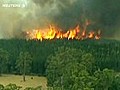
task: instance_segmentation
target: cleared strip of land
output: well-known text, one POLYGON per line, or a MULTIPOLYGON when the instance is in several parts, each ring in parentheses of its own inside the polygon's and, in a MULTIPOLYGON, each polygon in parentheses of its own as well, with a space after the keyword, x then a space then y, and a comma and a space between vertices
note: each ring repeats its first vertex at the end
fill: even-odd
POLYGON ((5 85, 3 86, 10 84, 10 83, 15 84, 18 86, 22 86, 22 89, 21 90, 27 87, 33 87, 42 86, 43 89, 45 89, 47 84, 47 79, 45 77, 31 76, 26 76, 26 80, 24 83, 22 80, 22 76, 18 75, 3 75, 1 76, 0 77, 0 84, 5 85))

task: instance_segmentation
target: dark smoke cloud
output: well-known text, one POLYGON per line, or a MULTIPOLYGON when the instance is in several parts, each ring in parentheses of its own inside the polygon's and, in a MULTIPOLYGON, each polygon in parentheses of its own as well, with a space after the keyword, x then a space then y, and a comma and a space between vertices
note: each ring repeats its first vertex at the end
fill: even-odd
POLYGON ((57 23, 63 27, 68 28, 72 26, 72 27, 79 23, 83 25, 84 24, 86 19, 89 19, 91 21, 91 25, 87 28, 98 30, 99 29, 101 29, 103 37, 109 38, 107 37, 114 38, 114 37, 120 39, 120 28, 119 30, 120 26, 120 15, 119 11, 120 9, 120 5, 117 3, 120 3, 120 0, 106 0, 108 1, 101 0, 97 1, 99 0, 78 0, 72 5, 70 5, 66 8, 61 7, 60 11, 61 13, 55 17, 54 16, 54 20, 55 20, 59 21, 57 23))
POLYGON ((58 14, 51 13, 54 15, 52 17, 50 14, 50 16, 52 23, 53 23, 60 27, 64 29, 67 29, 72 27, 78 24, 79 24, 81 17, 83 14, 83 9, 82 11, 83 4, 82 0, 33 0, 35 4, 41 6, 39 7, 44 7, 48 5, 51 6, 54 4, 55 4, 58 11, 58 14))
MULTIPOLYGON (((103 33, 103 35, 107 37, 111 37, 119 39, 120 37, 120 29, 119 25, 120 21, 120 14, 119 12, 120 6, 119 4, 120 0, 106 0, 108 1, 100 0, 28 0, 21 0, 21 3, 25 3, 27 7, 23 8, 4 8, 0 7, 0 15, 1 13, 0 22, 0 38, 4 38, 21 37, 24 31, 29 30, 40 27, 43 28, 47 26, 49 25, 47 24, 54 24, 58 26, 64 30, 75 27, 78 24, 83 25, 88 18, 91 22, 91 24, 88 28, 88 30, 90 29, 94 29, 96 30, 101 29, 103 33), (27 1, 25 2, 22 1, 27 1)), ((20 1, 18 0, 10 0, 13 1, 20 1)), ((0 2, 1 3, 5 1, 0 2)))

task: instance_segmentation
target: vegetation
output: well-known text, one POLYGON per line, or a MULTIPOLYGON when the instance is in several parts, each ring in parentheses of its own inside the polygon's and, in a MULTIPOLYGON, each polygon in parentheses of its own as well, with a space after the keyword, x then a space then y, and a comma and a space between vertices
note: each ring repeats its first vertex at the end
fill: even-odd
MULTIPOLYGON (((1 83, 0 88, 0 90, 19 90, 23 87, 20 86, 15 85, 17 84, 9 84, 5 86, 4 87, 1 83)), ((35 88, 31 87, 27 87, 23 90, 42 90, 42 88, 43 87, 39 86, 35 88)))
POLYGON ((32 59, 32 61, 31 70, 29 74, 44 75, 45 75, 45 68, 46 70, 45 64, 47 59, 50 54, 54 54, 57 51, 58 47, 64 46, 65 47, 71 48, 80 49, 86 52, 90 53, 94 56, 95 62, 96 65, 98 69, 102 70, 105 68, 114 69, 114 70, 119 72, 120 70, 120 42, 112 40, 86 40, 82 41, 74 40, 67 41, 69 40, 47 40, 42 42, 33 40, 29 40, 15 39, 12 39, 8 40, 0 40, 0 48, 2 48, 2 50, 7 51, 9 55, 8 61, 10 62, 2 67, 4 70, 1 72, 5 73, 16 74, 20 74, 20 73, 16 67, 16 62, 18 59, 20 52, 27 52, 31 55, 32 59), (8 69, 5 69, 6 68, 8 69))
POLYGON ((61 84, 65 87, 66 87, 69 89, 73 89, 74 90, 78 88, 74 88, 72 87, 72 86, 76 86, 73 84, 79 84, 81 76, 80 78, 79 76, 86 74, 87 76, 88 72, 89 72, 93 71, 91 70, 92 65, 94 65, 94 61, 93 56, 89 53, 85 53, 84 51, 80 50, 78 50, 70 48, 66 48, 62 47, 63 48, 59 48, 58 52, 55 53, 55 56, 51 56, 49 60, 48 61, 47 67, 46 71, 48 80, 48 85, 49 83, 51 87, 52 86, 55 84, 56 86, 60 86, 61 84), (68 80, 72 79, 73 80, 72 83, 68 80), (67 80, 65 81, 63 83, 63 80, 67 80), (69 87, 70 85, 71 87, 70 88, 67 87, 69 87), (66 86, 64 86, 65 84, 66 86))
POLYGON ((25 77, 26 73, 29 73, 31 69, 32 58, 30 54, 27 52, 20 52, 18 59, 16 62, 16 67, 21 74, 22 72, 23 77, 23 81, 25 81, 25 77))
POLYGON ((63 48, 58 48, 58 51, 54 54, 56 55, 52 56, 49 57, 47 62, 48 62, 46 71, 48 80, 48 86, 55 87, 59 87, 63 89, 61 90, 113 90, 115 87, 115 90, 119 90, 120 89, 120 85, 119 83, 114 83, 114 81, 116 82, 116 78, 120 77, 120 75, 116 74, 115 74, 114 70, 106 69, 106 68, 102 70, 95 68, 96 67, 94 61, 95 61, 93 55, 89 53, 87 53, 84 51, 80 49, 67 48, 61 47, 63 48), (115 84, 117 85, 114 85, 115 84))
POLYGON ((4 50, 1 48, 0 51, 0 77, 2 72, 3 72, 3 69, 6 69, 7 70, 9 68, 5 67, 9 64, 9 61, 8 56, 9 58, 8 52, 4 50), (3 67, 4 67, 5 68, 3 68, 3 67))
MULTIPOLYGON (((55 40, 45 41, 41 42, 33 40, 28 40, 30 41, 24 40, 12 39, 10 40, 0 40, 0 46, 1 50, 0 51, 0 55, 2 64, 2 73, 15 74, 22 74, 23 76, 23 81, 25 81, 25 76, 26 74, 37 75, 44 75, 47 77, 48 81, 48 87, 49 87, 54 90, 58 89, 69 90, 120 90, 120 74, 119 76, 120 68, 120 43, 119 41, 109 40, 85 40, 81 41, 75 40, 55 40), (60 47, 63 46, 65 47, 60 47)), ((29 87, 25 90, 34 89, 35 88, 29 87)), ((2 84, 0 88, 3 88, 2 84)))

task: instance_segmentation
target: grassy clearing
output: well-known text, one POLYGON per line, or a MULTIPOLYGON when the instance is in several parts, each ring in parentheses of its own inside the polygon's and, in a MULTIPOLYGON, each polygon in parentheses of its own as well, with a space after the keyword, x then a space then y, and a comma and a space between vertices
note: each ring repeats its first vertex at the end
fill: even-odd
POLYGON ((43 89, 45 89, 47 84, 47 79, 45 77, 31 76, 26 76, 26 80, 24 83, 22 80, 22 76, 18 75, 2 75, 0 78, 0 84, 6 85, 11 84, 9 83, 16 84, 18 86, 22 86, 22 89, 21 90, 27 87, 33 87, 42 86, 43 89), (30 78, 33 77, 33 79, 30 78))

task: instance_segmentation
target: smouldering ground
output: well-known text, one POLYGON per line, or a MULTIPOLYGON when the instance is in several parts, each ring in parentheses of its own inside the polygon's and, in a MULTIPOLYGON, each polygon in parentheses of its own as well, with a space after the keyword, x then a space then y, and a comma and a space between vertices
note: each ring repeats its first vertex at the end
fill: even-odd
POLYGON ((4 86, 10 84, 10 83, 15 84, 19 86, 22 86, 22 89, 21 90, 27 87, 33 87, 42 86, 44 90, 46 88, 47 80, 45 77, 31 76, 26 76, 26 80, 24 83, 22 80, 22 76, 18 75, 2 75, 0 78, 0 84, 3 84, 4 86), (33 77, 33 79, 30 78, 33 77))

